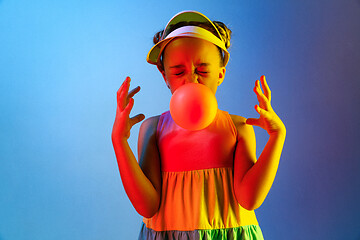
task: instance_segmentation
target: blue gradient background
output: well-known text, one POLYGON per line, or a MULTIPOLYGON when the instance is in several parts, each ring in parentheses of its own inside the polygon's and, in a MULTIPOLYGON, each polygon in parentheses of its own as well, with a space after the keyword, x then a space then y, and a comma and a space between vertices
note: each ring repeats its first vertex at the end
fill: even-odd
MULTIPOLYGON (((131 1, 16 1, 2 0, 0 6, 0 240, 51 239, 137 239, 141 220, 125 194, 119 175, 110 137, 116 109, 116 91, 127 75, 132 77, 132 86, 140 85, 142 89, 135 99, 133 115, 142 112, 148 117, 167 111, 171 95, 156 67, 145 62, 146 54, 151 47, 153 34, 162 28, 173 15, 181 10, 190 9, 201 11, 213 20, 224 21, 233 31, 231 57, 225 80, 218 90, 217 97, 221 109, 246 117, 257 117, 254 107, 257 100, 252 90, 255 80, 265 74, 272 91, 273 107, 287 127, 287 136, 277 176, 268 197, 256 213, 266 239, 360 239, 360 145, 359 119, 360 63, 360 0, 323 0, 317 1, 219 1, 156 1, 156 3, 131 1)), ((256 128, 258 156, 269 137, 264 130, 256 128)), ((135 153, 139 124, 131 130, 130 144, 135 153)))

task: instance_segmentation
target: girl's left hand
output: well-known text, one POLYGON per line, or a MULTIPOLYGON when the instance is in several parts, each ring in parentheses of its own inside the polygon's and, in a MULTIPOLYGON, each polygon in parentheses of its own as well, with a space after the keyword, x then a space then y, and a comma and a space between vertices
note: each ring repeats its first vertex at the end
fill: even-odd
POLYGON ((255 109, 260 115, 259 119, 249 118, 246 120, 246 124, 258 126, 266 130, 270 135, 282 133, 285 134, 286 130, 285 126, 281 120, 274 111, 270 103, 271 101, 271 92, 264 75, 259 79, 261 80, 256 80, 254 90, 257 96, 260 105, 255 105, 255 109), (260 87, 260 81, 261 81, 262 88, 264 89, 264 93, 260 87))

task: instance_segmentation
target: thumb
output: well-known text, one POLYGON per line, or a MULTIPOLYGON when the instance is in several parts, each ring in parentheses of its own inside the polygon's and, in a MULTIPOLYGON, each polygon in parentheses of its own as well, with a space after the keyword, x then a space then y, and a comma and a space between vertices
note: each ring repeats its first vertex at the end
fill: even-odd
POLYGON ((246 124, 251 125, 260 126, 259 119, 252 118, 248 118, 247 120, 246 118, 246 124))

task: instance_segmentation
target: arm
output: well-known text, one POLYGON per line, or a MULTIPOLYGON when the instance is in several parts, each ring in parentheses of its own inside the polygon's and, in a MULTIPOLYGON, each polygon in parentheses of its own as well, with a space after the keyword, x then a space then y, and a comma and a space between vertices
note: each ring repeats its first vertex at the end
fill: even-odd
MULTIPOLYGON (((130 78, 127 78, 119 89, 117 99, 118 103, 116 116, 112 133, 112 140, 122 181, 127 194, 134 207, 139 214, 145 217, 150 217, 155 214, 158 208, 160 200, 160 180, 160 169, 159 164, 153 164, 153 167, 148 169, 142 169, 137 162, 135 157, 128 144, 127 140, 130 135, 130 130, 133 125, 144 119, 144 115, 140 114, 132 118, 128 118, 134 103, 132 97, 141 89, 136 88, 128 94, 128 90, 130 85, 130 78), (156 173, 149 172, 156 168, 159 167, 156 173)), ((139 153, 140 159, 145 168, 151 164, 147 163, 152 160, 156 162, 159 158, 156 150, 156 144, 154 136, 156 128, 154 128, 157 122, 153 117, 143 122, 140 129, 139 136, 139 153), (143 154, 150 154, 150 156, 146 156, 143 154), (152 153, 156 156, 151 156, 152 153)))
POLYGON ((261 79, 264 90, 264 95, 260 88, 259 81, 257 81, 254 90, 257 95, 260 105, 255 107, 256 111, 261 115, 259 119, 246 119, 238 117, 235 121, 238 131, 238 141, 235 154, 234 167, 234 191, 238 201, 245 209, 252 210, 257 208, 262 204, 270 190, 276 174, 286 134, 286 128, 280 119, 273 110, 270 104, 271 97, 270 90, 263 75, 261 79), (258 160, 256 162, 256 143, 254 131, 252 125, 260 126, 266 130, 270 136, 268 141, 258 160))

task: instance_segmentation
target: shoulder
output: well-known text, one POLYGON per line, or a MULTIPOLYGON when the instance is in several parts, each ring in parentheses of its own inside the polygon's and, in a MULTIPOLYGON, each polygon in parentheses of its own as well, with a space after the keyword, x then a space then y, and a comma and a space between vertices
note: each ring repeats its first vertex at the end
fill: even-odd
POLYGON ((229 114, 235 125, 235 126, 239 125, 246 124, 246 118, 244 117, 232 114, 229 114))
POLYGON ((229 114, 237 130, 238 138, 247 138, 251 137, 251 138, 255 136, 254 134, 254 130, 252 125, 246 124, 246 120, 248 120, 244 117, 232 114, 229 114))
POLYGON ((144 126, 150 126, 157 125, 158 121, 159 121, 160 115, 156 115, 158 116, 153 116, 148 118, 143 121, 141 125, 144 126))
POLYGON ((156 136, 157 124, 160 116, 155 116, 144 120, 141 125, 140 127, 138 140, 139 162, 142 167, 145 161, 146 163, 147 161, 147 156, 152 156, 153 160, 156 153, 156 144, 157 146, 156 136))
POLYGON ((140 127, 140 131, 139 133, 140 135, 145 134, 155 134, 156 132, 157 127, 159 119, 160 119, 160 115, 156 115, 158 116, 155 116, 145 119, 142 123, 140 127))
POLYGON ((249 169, 257 160, 256 159, 256 141, 254 129, 252 125, 246 124, 246 118, 240 116, 234 115, 230 115, 232 119, 237 130, 237 140, 236 155, 235 159, 237 163, 237 166, 241 166, 245 169, 249 169))

